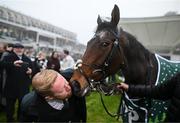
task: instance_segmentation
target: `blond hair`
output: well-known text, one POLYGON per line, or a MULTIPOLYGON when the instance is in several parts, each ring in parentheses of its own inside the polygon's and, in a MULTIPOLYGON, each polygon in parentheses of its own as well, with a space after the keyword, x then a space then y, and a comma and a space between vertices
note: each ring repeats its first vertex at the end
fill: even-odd
POLYGON ((43 70, 35 75, 32 80, 32 85, 35 90, 39 93, 44 96, 52 95, 51 90, 50 92, 51 86, 55 81, 58 75, 58 72, 54 71, 55 70, 51 70, 45 69, 47 70, 43 70))

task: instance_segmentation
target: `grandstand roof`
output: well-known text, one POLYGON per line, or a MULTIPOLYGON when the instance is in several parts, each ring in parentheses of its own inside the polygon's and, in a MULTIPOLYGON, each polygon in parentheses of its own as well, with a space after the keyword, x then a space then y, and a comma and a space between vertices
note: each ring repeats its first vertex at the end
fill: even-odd
POLYGON ((124 30, 125 30, 136 36, 139 41, 146 47, 151 50, 160 53, 171 53, 180 54, 180 15, 172 15, 170 16, 155 17, 139 18, 121 18, 120 22, 120 26, 122 26, 124 30))

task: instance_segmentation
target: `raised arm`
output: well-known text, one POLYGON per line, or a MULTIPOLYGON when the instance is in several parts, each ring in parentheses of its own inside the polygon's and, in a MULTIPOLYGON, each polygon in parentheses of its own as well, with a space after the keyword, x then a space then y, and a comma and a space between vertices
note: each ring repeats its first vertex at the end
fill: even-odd
POLYGON ((180 74, 177 74, 177 75, 173 77, 169 80, 167 81, 163 84, 157 85, 158 86, 152 85, 130 85, 123 83, 122 83, 117 87, 121 90, 125 90, 128 93, 133 96, 142 97, 147 97, 156 99, 165 100, 170 99, 172 96, 176 86, 180 79, 180 74))

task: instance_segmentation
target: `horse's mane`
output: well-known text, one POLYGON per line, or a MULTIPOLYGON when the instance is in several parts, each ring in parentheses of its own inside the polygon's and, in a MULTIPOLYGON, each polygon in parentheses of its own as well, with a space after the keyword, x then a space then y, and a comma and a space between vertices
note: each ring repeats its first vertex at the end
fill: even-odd
MULTIPOLYGON (((126 37, 128 41, 128 49, 131 49, 132 50, 132 54, 136 55, 137 54, 140 52, 142 53, 143 52, 145 57, 149 59, 149 55, 152 53, 147 49, 138 41, 136 37, 129 33, 125 31, 123 31, 123 32, 126 37)), ((137 56, 139 56, 138 54, 137 56)))

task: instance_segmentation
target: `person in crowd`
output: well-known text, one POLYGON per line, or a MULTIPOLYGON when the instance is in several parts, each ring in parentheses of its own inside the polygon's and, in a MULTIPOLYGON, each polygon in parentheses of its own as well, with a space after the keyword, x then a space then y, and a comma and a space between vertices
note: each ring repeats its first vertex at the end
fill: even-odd
POLYGON ((47 65, 47 69, 52 69, 58 72, 59 72, 61 67, 60 64, 58 57, 58 53, 55 51, 53 51, 51 56, 48 60, 47 65))
MULTIPOLYGON (((1 99, 1 104, 3 108, 4 106, 5 108, 6 104, 5 98, 3 94, 4 87, 6 80, 7 75, 6 74, 6 70, 3 68, 1 68, 1 94, 2 92, 1 99)), ((5 56, 10 55, 8 54, 12 53, 13 48, 13 44, 9 43, 7 44, 5 44, 4 47, 4 52, 3 52, 1 57, 0 60, 1 62, 3 60, 5 56)))
POLYGON ((61 63, 61 69, 64 70, 69 68, 73 68, 75 63, 74 60, 71 55, 70 55, 68 50, 63 50, 65 56, 64 57, 61 63))
MULTIPOLYGON (((2 93, 3 89, 3 69, 0 65, 0 110, 1 112, 4 108, 4 106, 2 104, 2 97, 3 91, 2 93)), ((1 58, 1 57, 4 51, 4 46, 1 42, 0 45, 0 60, 1 58)))
POLYGON ((46 69, 47 70, 43 70, 35 75, 32 81, 32 85, 36 91, 24 97, 21 105, 23 106, 22 111, 24 115, 23 117, 22 115, 22 121, 28 121, 35 120, 39 122, 86 122, 86 108, 85 97, 76 97, 76 96, 72 94, 71 88, 68 81, 69 81, 72 75, 73 71, 72 69, 68 69, 64 71, 60 74, 54 70, 50 70, 46 69))
POLYGON ((0 59, 4 51, 4 44, 2 43, 0 43, 0 59))
POLYGON ((8 44, 4 46, 5 51, 3 53, 1 57, 1 60, 3 60, 3 58, 11 53, 12 53, 13 49, 13 44, 12 43, 8 43, 8 44))
POLYGON ((170 103, 168 107, 168 111, 166 117, 165 122, 180 122, 180 73, 177 74, 177 75, 173 77, 163 84, 160 84, 156 86, 154 85, 133 85, 129 84, 129 85, 125 83, 122 83, 117 86, 120 91, 124 90, 125 91, 132 95, 132 96, 152 98, 156 99, 165 100, 170 100, 170 103))
POLYGON ((42 70, 46 69, 47 65, 47 63, 46 54, 40 51, 37 56, 33 62, 33 72, 32 76, 34 76, 34 75, 42 70))
MULTIPOLYGON (((31 83, 31 78, 30 76, 32 72, 32 63, 30 59, 25 55, 23 54, 24 50, 24 46, 22 44, 18 43, 15 43, 13 47, 13 52, 3 58, 2 63, 5 64, 12 64, 10 65, 5 65, 6 73, 7 74, 5 86, 4 90, 4 94, 6 98, 6 112, 7 122, 12 122, 15 120, 13 116, 15 111, 15 104, 17 99, 18 101, 20 106, 20 104, 23 97, 23 96, 29 92, 29 87, 31 83), (15 62, 18 62, 18 65, 13 66, 15 62)), ((19 105, 17 115, 19 119, 20 113, 20 107, 19 105)))

